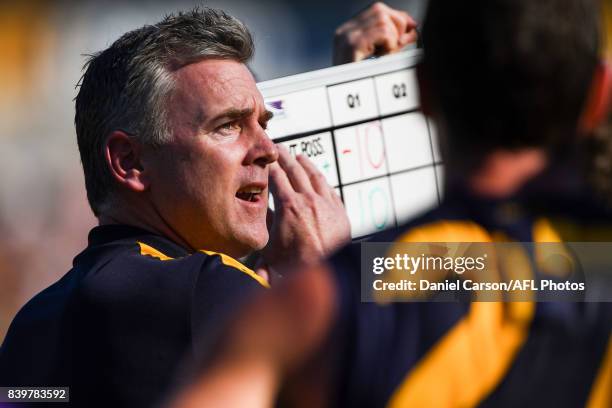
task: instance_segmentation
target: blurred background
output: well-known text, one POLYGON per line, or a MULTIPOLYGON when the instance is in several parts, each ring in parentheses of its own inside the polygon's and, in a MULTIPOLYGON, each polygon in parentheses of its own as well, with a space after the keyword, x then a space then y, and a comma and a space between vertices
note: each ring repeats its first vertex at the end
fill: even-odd
MULTIPOLYGON (((167 13, 200 4, 224 9, 244 21, 255 36, 256 52, 252 67, 260 81, 331 66, 332 40, 335 28, 372 3, 366 0, 326 1, 235 0, 202 2, 188 1, 124 2, 118 1, 0 1, 0 343, 17 310, 36 293, 55 281, 69 270, 74 256, 85 247, 88 230, 96 223, 87 205, 73 124, 75 87, 80 77, 85 55, 104 49, 125 32, 142 25, 155 23, 167 13)), ((422 21, 427 0, 389 0, 388 5, 407 11, 418 21, 422 21)), ((603 0, 606 6, 605 19, 612 28, 612 0, 603 0)), ((458 32, 457 46, 469 46, 458 32)))
MULTIPOLYGON (((85 247, 89 230, 96 222, 87 205, 73 122, 75 89, 85 60, 83 56, 106 48, 122 34, 145 24, 154 24, 168 13, 200 4, 223 9, 245 22, 255 36, 256 54, 251 66, 260 81, 331 66, 332 57, 332 39, 335 28, 370 4, 367 0, 341 1, 319 0, 301 1, 260 0, 256 2, 244 0, 207 1, 160 1, 146 2, 124 1, 0 1, 0 343, 4 338, 8 325, 21 306, 35 294, 57 280, 69 270, 73 257, 85 247)), ((426 0, 391 0, 387 4, 407 11, 418 20, 423 16, 426 0)))

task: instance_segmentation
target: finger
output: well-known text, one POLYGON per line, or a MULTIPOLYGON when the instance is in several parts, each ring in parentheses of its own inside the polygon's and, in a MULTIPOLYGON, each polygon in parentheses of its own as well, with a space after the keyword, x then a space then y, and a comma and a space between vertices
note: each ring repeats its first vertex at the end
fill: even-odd
POLYGON ((408 20, 408 29, 412 29, 417 27, 418 26, 418 22, 408 13, 404 11, 397 11, 400 13, 404 15, 408 20))
POLYGON ((337 204, 343 207, 344 207, 344 203, 343 202, 339 191, 332 187, 330 187, 332 196, 333 196, 336 203, 337 204))
POLYGON ((397 32, 394 27, 388 26, 376 27, 369 30, 366 34, 368 41, 372 43, 374 47, 374 54, 380 55, 396 51, 400 49, 397 32))
POLYGON ((358 20, 359 24, 358 27, 365 31, 367 28, 376 26, 378 27, 391 26, 395 27, 398 37, 404 33, 416 28, 417 24, 415 20, 406 12, 394 9, 383 3, 376 3, 369 8, 367 13, 366 13, 358 20))
POLYGON ((392 24, 396 31, 398 37, 407 31, 409 21, 406 16, 398 12, 390 11, 388 15, 388 20, 390 24, 392 24))
POLYGON ((376 26, 380 28, 384 27, 395 28, 398 41, 398 44, 385 48, 390 52, 396 51, 411 43, 416 42, 416 32, 412 32, 417 28, 417 22, 407 13, 403 11, 393 9, 385 6, 384 8, 380 8, 378 13, 373 13, 370 17, 370 21, 366 24, 372 27, 376 26))
POLYGON ((417 24, 415 20, 407 13, 399 10, 390 9, 388 15, 390 19, 395 26, 398 31, 399 35, 406 33, 416 28, 417 24))
POLYGON ((316 167, 313 162, 303 155, 298 155, 297 159, 304 169, 310 180, 312 186, 316 193, 320 194, 318 195, 328 196, 329 192, 329 185, 325 177, 316 167))
POLYGON ((280 167, 278 163, 275 162, 269 165, 269 178, 270 180, 269 185, 273 198, 275 209, 277 212, 281 207, 283 202, 287 201, 295 193, 285 172, 280 167))
POLYGON ((353 48, 351 51, 351 60, 357 62, 369 57, 374 53, 375 45, 369 38, 362 33, 360 33, 358 40, 354 42, 353 48))
POLYGON ((354 28, 355 24, 353 21, 346 23, 337 30, 334 37, 333 60, 333 65, 338 65, 350 62, 357 61, 359 57, 357 49, 356 41, 359 37, 359 33, 356 32, 354 28))
POLYGON ((381 54, 381 51, 387 52, 391 52, 399 49, 399 37, 402 33, 402 25, 398 28, 387 12, 372 13, 361 25, 360 30, 354 34, 358 40, 353 43, 357 43, 362 50, 371 49, 370 54, 377 49, 377 54, 381 54))
POLYGON ((386 7, 383 3, 380 7, 372 7, 360 17, 357 23, 353 26, 352 31, 345 33, 346 45, 349 49, 350 59, 353 61, 359 61, 374 55, 381 55, 392 51, 398 48, 397 41, 398 35, 394 25, 386 14, 381 10, 386 7))
POLYGON ((407 33, 402 34, 399 39, 400 48, 401 47, 403 47, 409 44, 414 43, 417 41, 418 37, 418 33, 416 29, 413 29, 407 33))
POLYGON ((285 146, 279 145, 279 157, 278 162, 283 171, 284 170, 291 185, 296 192, 304 193, 312 191, 312 186, 307 174, 302 166, 289 152, 285 146))
POLYGON ((388 6, 382 2, 375 2, 369 6, 357 16, 363 19, 368 18, 374 16, 381 16, 386 14, 393 9, 388 6))

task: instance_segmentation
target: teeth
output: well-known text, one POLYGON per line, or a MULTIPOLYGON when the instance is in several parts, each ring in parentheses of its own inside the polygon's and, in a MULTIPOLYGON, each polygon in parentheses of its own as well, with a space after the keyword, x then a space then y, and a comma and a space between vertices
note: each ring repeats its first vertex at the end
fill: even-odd
POLYGON ((260 194, 263 190, 262 188, 254 187, 246 187, 248 188, 241 189, 240 188, 239 193, 250 194, 260 194))
POLYGON ((247 187, 240 189, 236 194, 237 197, 243 200, 250 201, 252 201, 251 202, 256 200, 257 196, 263 192, 263 188, 257 187, 247 187))

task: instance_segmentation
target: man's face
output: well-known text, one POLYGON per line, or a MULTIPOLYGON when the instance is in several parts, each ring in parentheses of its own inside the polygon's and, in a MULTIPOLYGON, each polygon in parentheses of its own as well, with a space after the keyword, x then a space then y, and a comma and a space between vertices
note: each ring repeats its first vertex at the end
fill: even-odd
POLYGON ((244 256, 253 250, 262 248, 268 241, 266 218, 268 203, 268 165, 277 159, 277 149, 264 132, 271 115, 266 109, 261 95, 250 72, 244 64, 231 60, 209 59, 188 65, 175 72, 175 90, 167 102, 169 126, 173 134, 173 141, 159 149, 149 148, 143 154, 146 169, 150 171, 151 198, 160 215, 172 230, 193 248, 217 251, 236 257, 244 256))

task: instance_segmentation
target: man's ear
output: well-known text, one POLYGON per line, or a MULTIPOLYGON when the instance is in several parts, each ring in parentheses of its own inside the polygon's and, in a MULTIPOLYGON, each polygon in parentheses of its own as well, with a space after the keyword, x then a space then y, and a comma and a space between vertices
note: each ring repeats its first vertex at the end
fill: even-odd
POLYGON ((612 68, 608 62, 601 61, 596 68, 583 112, 579 124, 579 132, 582 134, 590 134, 605 118, 610 108, 610 104, 612 97, 612 68))
POLYGON ((431 117, 433 114, 433 110, 430 91, 431 93, 430 84, 428 78, 422 63, 418 63, 416 67, 416 72, 418 88, 419 92, 420 104, 420 108, 424 115, 431 117))
POLYGON ((105 146, 105 151, 106 163, 114 179, 121 185, 129 190, 136 192, 141 192, 146 191, 149 187, 149 181, 142 164, 142 145, 135 139, 123 131, 115 130, 108 136, 105 146))

